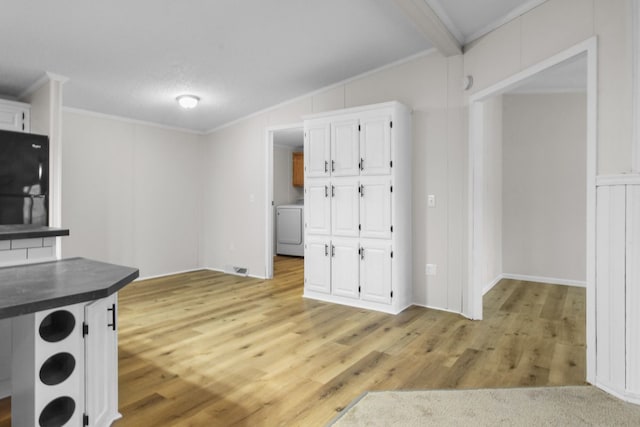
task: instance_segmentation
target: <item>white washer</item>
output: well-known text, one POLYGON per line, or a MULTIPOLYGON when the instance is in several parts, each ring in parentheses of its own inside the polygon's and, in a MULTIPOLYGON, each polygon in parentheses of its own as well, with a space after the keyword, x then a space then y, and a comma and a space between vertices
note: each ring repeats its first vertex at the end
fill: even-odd
POLYGON ((304 256, 304 237, 303 228, 304 206, 300 204, 292 204, 288 205, 281 205, 276 208, 276 253, 283 255, 304 256))

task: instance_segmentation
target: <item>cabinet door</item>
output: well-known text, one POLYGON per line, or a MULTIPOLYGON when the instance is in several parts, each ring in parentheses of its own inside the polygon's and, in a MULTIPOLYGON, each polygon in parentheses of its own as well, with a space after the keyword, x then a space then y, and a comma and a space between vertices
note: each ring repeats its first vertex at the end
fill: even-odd
POLYGON ((360 145, 360 157, 362 158, 361 175, 387 175, 391 173, 391 135, 390 118, 387 116, 379 117, 365 118, 361 120, 360 145))
POLYGON ((354 179, 340 180, 332 180, 331 189, 332 234, 336 236, 355 237, 359 236, 359 186, 358 181, 354 179))
POLYGON ((391 180, 387 178, 372 177, 370 178, 361 178, 360 183, 360 213, 361 229, 360 236, 364 238, 382 238, 386 239, 391 238, 391 180))
POLYGON ((117 332, 117 293, 108 297, 93 302, 85 306, 85 321, 89 329, 85 339, 85 365, 86 369, 85 380, 85 412, 89 418, 89 426, 107 426, 120 417, 118 410, 118 355, 117 332))
POLYGON ((4 102, 0 102, 0 129, 21 132, 29 132, 29 112, 28 108, 23 107, 4 102))
POLYGON ((305 226, 306 232, 310 234, 329 235, 331 231, 331 220, 330 216, 331 212, 330 190, 330 181, 326 180, 307 180, 307 184, 305 190, 305 226))
POLYGON ((330 246, 328 239, 314 237, 306 238, 305 246, 304 261, 304 276, 305 288, 311 291, 329 294, 331 291, 331 269, 330 246))
POLYGON ((331 124, 331 172, 332 176, 359 176, 359 171, 360 154, 359 149, 359 132, 358 128, 359 122, 356 118, 350 120, 336 121, 331 124))
POLYGON ((360 276, 361 294, 361 299, 368 301, 387 304, 391 303, 391 270, 392 266, 391 261, 391 246, 389 242, 374 242, 362 241, 361 244, 360 276))
POLYGON ((304 159, 303 152, 294 152, 292 155, 292 185, 295 187, 304 187, 304 159))
POLYGON ((330 155, 330 127, 328 122, 308 125, 305 130, 305 145, 304 149, 306 168, 306 177, 329 177, 330 173, 329 169, 330 155))
POLYGON ((359 298, 359 245, 357 239, 333 239, 331 243, 331 271, 332 295, 354 298, 359 298))

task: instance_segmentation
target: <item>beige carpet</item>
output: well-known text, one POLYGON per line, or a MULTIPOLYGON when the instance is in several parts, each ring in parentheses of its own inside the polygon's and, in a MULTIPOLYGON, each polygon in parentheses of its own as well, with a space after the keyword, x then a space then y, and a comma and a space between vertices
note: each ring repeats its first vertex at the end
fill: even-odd
POLYGON ((628 426, 640 426, 640 406, 623 402, 594 387, 588 386, 567 387, 459 390, 369 392, 356 400, 328 425, 335 427, 362 426, 628 426))

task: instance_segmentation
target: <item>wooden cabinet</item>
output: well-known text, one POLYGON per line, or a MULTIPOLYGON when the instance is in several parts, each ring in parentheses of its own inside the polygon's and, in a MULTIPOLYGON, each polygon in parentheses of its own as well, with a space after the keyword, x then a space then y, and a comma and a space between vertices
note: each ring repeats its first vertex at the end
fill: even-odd
POLYGON ((30 105, 28 104, 12 101, 0 100, 0 129, 21 132, 30 132, 30 105))
POLYGON ((402 104, 392 102, 383 104, 337 111, 310 116, 305 119, 305 297, 393 313, 398 313, 409 305, 412 297, 411 228, 411 137, 410 112, 402 104), (401 225, 394 229, 394 223, 401 225))
POLYGON ((303 152, 292 152, 292 185, 295 187, 304 187, 304 157, 303 152))

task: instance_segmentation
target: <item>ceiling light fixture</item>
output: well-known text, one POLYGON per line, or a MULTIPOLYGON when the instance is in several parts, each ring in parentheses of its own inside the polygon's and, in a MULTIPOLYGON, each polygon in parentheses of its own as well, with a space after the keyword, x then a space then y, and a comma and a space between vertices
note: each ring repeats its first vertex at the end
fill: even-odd
POLYGON ((192 95, 181 95, 176 98, 178 102, 181 107, 187 109, 191 109, 196 107, 199 101, 199 97, 192 95))

